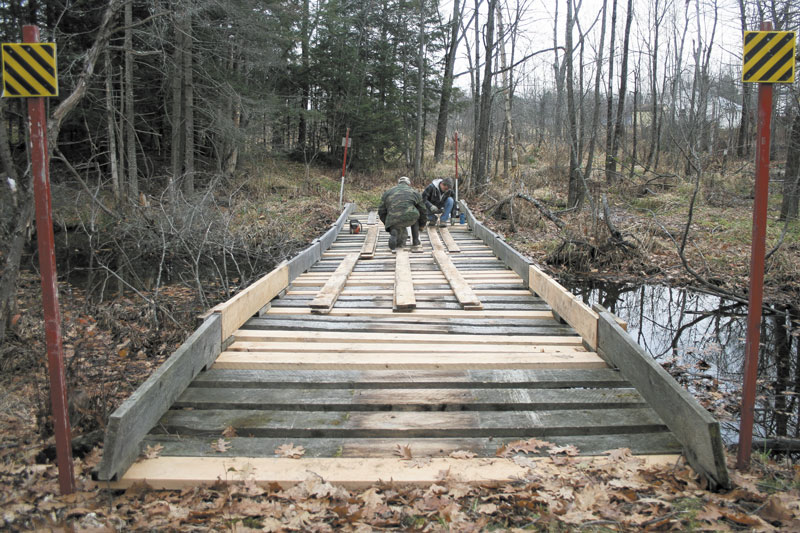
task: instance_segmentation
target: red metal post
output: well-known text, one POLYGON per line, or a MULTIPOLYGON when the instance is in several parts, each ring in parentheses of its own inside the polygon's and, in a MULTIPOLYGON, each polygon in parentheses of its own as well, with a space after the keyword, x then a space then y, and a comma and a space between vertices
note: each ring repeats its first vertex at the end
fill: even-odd
MULTIPOLYGON (((46 131, 47 121, 43 97, 28 98, 31 161, 33 174, 38 249, 42 288, 51 400, 53 414, 60 488, 62 494, 68 494, 75 491, 75 485, 73 461, 71 450, 71 431, 68 413, 67 391, 61 332, 61 318, 59 308, 49 176, 49 162, 46 131)), ((23 42, 39 43, 39 30, 37 26, 25 25, 23 29, 23 42)))
MULTIPOLYGON (((744 378, 742 396, 739 442, 737 457, 737 469, 744 470, 749 468, 751 455, 760 337, 761 314, 763 299, 763 288, 766 228, 768 200, 770 152, 770 133, 773 89, 771 83, 760 83, 758 94, 758 121, 756 161, 755 195, 753 213, 752 242, 747 330, 745 347, 744 378)), ((772 23, 761 23, 761 31, 768 31, 772 29, 772 23)))
POLYGON ((459 190, 458 184, 459 186, 458 177, 458 162, 459 164, 458 155, 458 131, 454 132, 455 154, 455 198, 456 206, 458 206, 459 196, 459 190))

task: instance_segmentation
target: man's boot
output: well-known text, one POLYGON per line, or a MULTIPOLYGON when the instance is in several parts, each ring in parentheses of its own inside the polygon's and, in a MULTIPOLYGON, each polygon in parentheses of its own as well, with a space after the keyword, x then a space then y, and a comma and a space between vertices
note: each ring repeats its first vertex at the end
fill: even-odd
POLYGON ((397 246, 398 240, 398 234, 397 229, 393 227, 389 230, 390 236, 388 241, 388 245, 391 251, 394 252, 397 246))

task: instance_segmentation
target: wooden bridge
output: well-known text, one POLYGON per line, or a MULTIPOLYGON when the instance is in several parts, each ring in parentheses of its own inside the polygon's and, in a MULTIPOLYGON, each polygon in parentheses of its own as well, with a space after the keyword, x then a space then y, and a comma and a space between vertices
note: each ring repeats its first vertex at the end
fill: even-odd
MULTIPOLYGON (((603 457, 605 451, 624 447, 652 461, 676 461, 680 454, 714 486, 729 486, 718 423, 629 337, 615 317, 600 307, 590 309, 480 223, 463 203, 467 224, 423 231, 421 251, 390 253, 375 214, 353 215, 349 204, 331 229, 295 258, 284 263, 232 299, 212 309, 198 329, 110 418, 97 478, 118 489, 144 480, 153 488, 177 488, 193 484, 246 479, 289 486, 315 474, 337 485, 364 486, 383 480, 404 483, 433 483, 445 476, 474 484, 523 478, 527 463, 511 460, 515 454, 537 447, 533 437, 587 456, 603 457), (358 218, 364 231, 353 235, 341 230, 349 218, 358 218)), ((548 462, 546 445, 526 458, 548 462)))

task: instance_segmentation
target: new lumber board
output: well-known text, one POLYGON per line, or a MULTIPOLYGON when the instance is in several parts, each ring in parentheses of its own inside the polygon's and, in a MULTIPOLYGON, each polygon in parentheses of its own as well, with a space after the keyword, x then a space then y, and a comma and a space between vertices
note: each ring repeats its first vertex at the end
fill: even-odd
POLYGON ((215 314, 221 315, 221 341, 225 340, 251 317, 288 286, 289 282, 289 271, 287 262, 283 263, 229 300, 215 307, 215 314))
POLYGON ((340 264, 334 274, 329 277, 320 291, 317 295, 311 302, 309 306, 314 313, 326 314, 331 310, 345 285, 355 265, 359 258, 358 254, 353 253, 345 257, 340 264))
POLYGON ((542 345, 579 346, 583 343, 579 336, 517 336, 483 335, 439 334, 434 335, 414 334, 365 333, 340 331, 335 332, 248 330, 238 330, 235 335, 237 341, 263 342, 268 341, 327 342, 331 341, 348 342, 375 342, 379 343, 394 342, 422 342, 430 345, 449 344, 521 344, 532 346, 542 345))
POLYGON ((330 370, 353 369, 411 369, 415 370, 434 369, 530 369, 553 368, 563 369, 572 368, 590 369, 607 367, 606 362, 593 352, 553 352, 531 353, 507 352, 431 353, 430 349, 426 352, 382 352, 379 357, 371 353, 311 352, 297 353, 271 352, 224 352, 216 359, 213 369, 311 369, 330 370))
MULTIPOLYGON (((382 352, 403 353, 430 353, 431 343, 405 343, 394 341, 385 343, 367 342, 313 342, 235 342, 227 348, 227 352, 264 352, 277 353, 284 352, 296 354, 307 352, 360 353, 378 354, 382 352)), ((445 344, 437 346, 436 353, 466 354, 475 352, 484 353, 490 353, 494 352, 535 354, 540 353, 562 353, 583 352, 587 351, 581 346, 554 346, 538 347, 534 345, 516 345, 499 343, 478 345, 468 344, 449 345, 445 344)))
POLYGON ((416 301, 414 293, 414 283, 412 277, 409 260, 409 252, 405 249, 398 249, 396 253, 395 273, 393 303, 392 307, 394 311, 408 312, 416 308, 416 301))
POLYGON ((439 231, 441 238, 449 253, 460 253, 461 250, 455 239, 453 237, 448 229, 444 227, 439 227, 439 231))
POLYGON ((679 384, 620 327, 614 316, 600 306, 594 306, 599 315, 598 330, 599 350, 604 358, 612 365, 620 369, 621 373, 640 391, 642 395, 659 414, 676 437, 685 446, 685 455, 690 465, 714 484, 726 488, 730 487, 730 482, 719 424, 709 412, 704 409, 690 393, 679 384))
POLYGON ((529 277, 531 290, 544 299, 556 313, 575 329, 594 350, 597 346, 598 336, 597 330, 598 326, 598 314, 578 299, 557 282, 534 265, 530 265, 530 272, 529 277))
POLYGON ((445 252, 438 250, 433 252, 434 258, 441 269, 454 292, 461 306, 466 310, 482 310, 482 305, 480 299, 473 291, 469 284, 461 274, 445 252))
POLYGON ((112 413, 106 429, 103 458, 98 467, 97 479, 108 480, 119 478, 139 455, 139 442, 186 388, 192 380, 205 366, 210 365, 221 351, 221 317, 213 313, 145 382, 112 413))
MULTIPOLYGON (((430 462, 418 465, 398 458, 329 458, 301 459, 238 457, 160 457, 155 459, 147 459, 135 464, 120 481, 103 485, 112 489, 126 489, 135 484, 145 483, 151 488, 161 490, 177 490, 202 484, 227 483, 241 483, 241 472, 247 472, 248 478, 260 485, 277 485, 287 488, 307 481, 312 472, 326 482, 349 489, 361 489, 383 482, 409 486, 429 486, 442 481, 442 472, 446 472, 449 480, 480 486, 495 483, 506 483, 524 478, 530 470, 510 460, 500 458, 465 460, 449 458, 432 458, 430 462)), ((679 455, 642 456, 646 464, 674 464, 680 459, 679 455)), ((552 465, 552 458, 530 458, 533 464, 552 465)), ((598 457, 593 460, 602 465, 610 460, 606 457, 598 457)))
MULTIPOLYGON (((416 309, 411 312, 417 316, 433 318, 459 318, 472 317, 495 318, 553 318, 552 311, 527 311, 505 310, 486 310, 478 311, 422 309, 416 309)), ((333 308, 329 314, 337 316, 384 316, 393 314, 392 309, 378 309, 362 308, 348 309, 333 308)), ((311 314, 311 310, 306 306, 305 308, 271 308, 266 312, 265 316, 280 314, 291 315, 306 315, 311 314)))
POLYGON ((365 240, 360 253, 360 259, 372 259, 374 258, 378 240, 378 235, 379 229, 377 225, 374 224, 369 226, 365 240))

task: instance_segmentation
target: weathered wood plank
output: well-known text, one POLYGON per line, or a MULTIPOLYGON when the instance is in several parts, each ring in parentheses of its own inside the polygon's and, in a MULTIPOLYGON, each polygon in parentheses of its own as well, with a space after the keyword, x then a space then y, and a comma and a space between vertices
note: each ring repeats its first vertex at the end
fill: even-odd
POLYGON ((530 285, 532 290, 546 301, 558 315, 574 328, 584 339, 590 347, 597 348, 598 330, 598 315, 568 291, 552 278, 533 265, 530 265, 530 285))
POLYGON ((447 411, 478 410, 486 411, 583 409, 597 409, 642 407, 645 402, 635 389, 592 389, 576 390, 554 389, 486 389, 474 388, 456 389, 452 388, 406 389, 316 389, 312 388, 286 389, 195 388, 186 389, 175 402, 172 408, 215 409, 318 410, 325 411, 447 411))
POLYGON ((427 370, 423 371, 366 371, 344 370, 334 371, 308 370, 292 371, 252 370, 222 370, 213 368, 200 374, 191 385, 197 387, 282 388, 302 387, 359 389, 364 388, 378 388, 382 389, 415 387, 420 388, 457 388, 472 387, 489 388, 520 387, 529 389, 542 388, 610 388, 630 386, 617 369, 593 369, 479 370, 475 369, 454 371, 427 370))
MULTIPOLYGON (((479 457, 495 458, 498 450, 515 438, 450 438, 409 440, 368 438, 355 439, 257 438, 235 437, 227 439, 230 447, 224 452, 212 450, 210 438, 166 435, 148 435, 142 444, 151 446, 162 445, 161 457, 177 456, 200 457, 249 457, 270 456, 280 445, 290 444, 304 447, 306 459, 324 457, 395 458, 398 446, 409 446, 414 458, 447 457, 455 451, 466 451, 474 453, 479 457)), ((574 445, 580 456, 605 455, 607 451, 618 448, 622 442, 635 455, 645 454, 654 455, 671 454, 676 455, 681 453, 681 444, 668 432, 632 434, 550 436, 546 440, 556 446, 574 445)), ((548 449, 544 447, 536 454, 519 454, 527 457, 548 457, 548 449)))
POLYGON ((215 314, 210 317, 110 416, 106 431, 103 458, 98 468, 98 479, 109 480, 120 477, 140 453, 139 442, 195 377, 205 366, 210 365, 221 351, 221 317, 215 314))
MULTIPOLYGON (((332 342, 235 342, 226 349, 231 352, 267 352, 278 353, 282 352, 293 353, 313 352, 356 353, 368 353, 382 356, 381 352, 404 353, 430 353, 431 343, 405 343, 393 341, 384 343, 332 342)), ((583 352, 587 351, 581 346, 554 346, 538 347, 533 345, 496 343, 476 345, 470 344, 464 344, 452 345, 444 344, 437 346, 436 353, 466 354, 475 352, 484 353, 496 352, 533 354, 538 353, 562 353, 583 352)))
POLYGON ((640 392, 648 402, 660 415, 679 441, 684 445, 687 459, 694 469, 708 478, 712 483, 726 488, 730 485, 719 424, 697 401, 691 394, 682 387, 659 365, 618 325, 613 316, 600 306, 595 306, 599 316, 598 347, 602 355, 609 363, 619 368, 621 372, 640 392))
POLYGON ((334 305, 340 293, 344 287, 350 274, 359 258, 358 254, 353 253, 345 257, 333 275, 329 277, 324 286, 309 305, 313 312, 323 314, 328 313, 334 305))
POLYGON ((651 408, 628 408, 592 410, 579 409, 523 411, 407 412, 296 411, 262 410, 169 410, 153 429, 153 433, 218 436, 228 427, 232 427, 240 434, 258 437, 403 438, 484 437, 545 437, 553 435, 590 435, 616 433, 637 433, 661 431, 667 427, 651 408))
POLYGON ((409 260, 408 250, 404 249, 399 249, 396 253, 395 276, 395 281, 393 301, 393 310, 407 312, 416 308, 416 301, 414 293, 414 283, 412 278, 409 260))
POLYGON ((215 307, 215 314, 221 314, 221 340, 225 340, 260 309, 288 286, 289 281, 288 270, 288 264, 284 262, 273 270, 226 302, 215 307))
POLYGON ((586 369, 606 367, 606 362, 593 352, 549 352, 535 353, 501 352, 437 353, 429 352, 383 352, 379 358, 374 354, 366 353, 315 352, 294 353, 278 352, 223 352, 214 363, 214 369, 322 369, 337 370, 346 368, 355 369, 412 369, 416 370, 433 369, 504 369, 579 368, 586 369))

